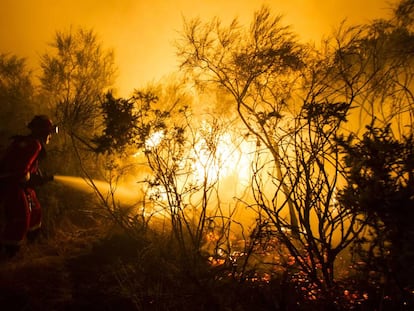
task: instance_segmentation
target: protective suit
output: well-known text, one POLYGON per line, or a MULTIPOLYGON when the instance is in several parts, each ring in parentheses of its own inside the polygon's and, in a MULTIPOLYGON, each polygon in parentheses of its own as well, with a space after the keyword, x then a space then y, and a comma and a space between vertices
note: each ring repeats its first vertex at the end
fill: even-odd
POLYGON ((9 255, 13 255, 18 251, 26 236, 40 228, 41 224, 41 207, 36 195, 34 187, 52 179, 41 174, 38 165, 39 160, 45 155, 44 145, 48 143, 52 133, 56 131, 56 128, 48 117, 43 115, 39 116, 35 116, 28 126, 32 134, 25 136, 15 136, 0 162, 0 243, 2 247, 9 255))

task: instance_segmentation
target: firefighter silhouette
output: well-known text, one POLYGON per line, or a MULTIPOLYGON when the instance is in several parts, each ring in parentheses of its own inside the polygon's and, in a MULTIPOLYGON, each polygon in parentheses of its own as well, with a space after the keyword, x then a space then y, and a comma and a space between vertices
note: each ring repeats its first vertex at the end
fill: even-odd
POLYGON ((53 176, 46 176, 42 174, 39 168, 39 160, 45 157, 45 145, 49 143, 52 134, 57 132, 57 128, 47 116, 43 115, 36 115, 27 126, 30 130, 30 134, 25 136, 13 136, 10 144, 0 162, 0 244, 2 248, 2 252, 11 257, 15 255, 26 238, 29 239, 37 234, 41 226, 41 207, 36 194, 35 187, 53 179, 53 176))

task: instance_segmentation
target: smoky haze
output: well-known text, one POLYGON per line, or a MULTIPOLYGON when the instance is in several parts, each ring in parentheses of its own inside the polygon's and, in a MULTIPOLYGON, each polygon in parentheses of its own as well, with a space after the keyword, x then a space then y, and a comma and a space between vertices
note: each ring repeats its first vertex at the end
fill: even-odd
POLYGON ((226 23, 237 16, 241 24, 250 23, 254 12, 264 5, 269 6, 274 14, 284 15, 284 22, 305 41, 317 41, 345 19, 350 23, 365 23, 373 19, 388 16, 391 2, 387 0, 266 0, 232 0, 228 1, 216 0, 203 1, 181 0, 156 0, 152 1, 136 0, 70 0, 53 1, 49 0, 1 0, 0 9, 3 13, 0 22, 0 53, 8 53, 27 58, 30 68, 37 68, 39 56, 46 51, 48 43, 52 42, 55 31, 80 26, 94 29, 99 36, 105 47, 114 49, 116 58, 115 62, 120 69, 116 85, 120 96, 129 96, 133 90, 152 80, 156 80, 176 69, 175 51, 172 44, 182 27, 183 17, 188 18, 199 17, 206 21, 216 16, 226 23))

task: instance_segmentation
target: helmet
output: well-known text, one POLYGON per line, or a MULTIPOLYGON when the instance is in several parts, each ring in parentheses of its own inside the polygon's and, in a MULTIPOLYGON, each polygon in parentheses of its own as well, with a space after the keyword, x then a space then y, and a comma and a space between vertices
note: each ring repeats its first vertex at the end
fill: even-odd
POLYGON ((52 121, 45 115, 37 115, 29 122, 28 127, 32 132, 33 134, 41 136, 46 136, 50 134, 57 133, 58 129, 56 125, 53 125, 52 121))

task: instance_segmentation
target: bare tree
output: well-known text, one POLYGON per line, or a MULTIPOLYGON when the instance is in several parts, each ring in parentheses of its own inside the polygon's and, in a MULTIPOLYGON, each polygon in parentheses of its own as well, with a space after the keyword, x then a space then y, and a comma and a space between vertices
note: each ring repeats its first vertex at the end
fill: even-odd
POLYGON ((100 104, 104 95, 113 82, 115 72, 113 51, 103 49, 102 43, 98 41, 98 36, 91 30, 80 28, 76 30, 60 31, 56 32, 54 40, 51 45, 52 50, 41 57, 42 74, 40 78, 43 94, 50 106, 50 110, 55 112, 53 118, 60 128, 60 133, 55 139, 55 143, 61 153, 57 159, 63 159, 56 166, 55 170, 63 174, 82 174, 77 156, 81 156, 84 166, 89 160, 89 165, 97 167, 96 159, 90 159, 90 154, 83 152, 86 148, 84 142, 92 138, 100 123, 101 117, 100 104))
POLYGON ((26 124, 30 121, 35 111, 36 111, 34 101, 35 95, 35 90, 31 71, 26 66, 25 59, 20 58, 15 55, 0 54, 0 115, 2 116, 1 127, 1 144, 5 144, 8 137, 22 132, 26 128, 26 124))
MULTIPOLYGON (((223 27, 219 20, 215 19, 211 23, 203 24, 198 20, 194 20, 185 24, 184 35, 184 44, 178 46, 178 53, 182 60, 182 66, 193 69, 198 81, 208 81, 217 83, 226 89, 235 98, 237 110, 241 120, 252 134, 267 147, 274 157, 276 165, 280 163, 278 147, 274 142, 272 137, 275 127, 280 120, 281 113, 285 108, 290 95, 289 89, 292 85, 290 81, 297 79, 300 73, 299 68, 303 66, 302 60, 303 52, 300 45, 296 42, 288 27, 281 26, 281 17, 273 18, 267 8, 262 8, 262 10, 256 13, 249 32, 244 33, 235 19, 229 27, 223 27), (282 74, 283 78, 278 77, 282 74)), ((291 222, 294 231, 298 230, 297 218, 289 202, 291 222)), ((280 178, 282 174, 279 166, 276 172, 280 178)), ((285 192, 288 193, 288 189, 283 185, 285 192)))
POLYGON ((334 139, 339 134, 356 99, 366 92, 372 73, 366 74, 364 61, 351 68, 337 55, 341 48, 349 48, 360 33, 358 28, 350 30, 352 35, 345 40, 337 37, 337 46, 331 47, 333 42, 326 42, 325 49, 319 50, 298 43, 288 27, 281 25, 281 17, 272 17, 268 8, 263 8, 256 13, 249 29, 245 30, 234 21, 227 27, 223 27, 217 19, 203 25, 198 19, 185 23, 182 42, 178 44, 178 53, 181 58, 183 67, 190 70, 198 84, 215 83, 227 90, 234 99, 235 108, 241 120, 257 143, 257 156, 254 165, 252 184, 253 201, 250 205, 259 215, 256 234, 272 232, 295 260, 295 266, 324 294, 332 298, 331 291, 334 286, 334 264, 338 254, 353 242, 364 227, 364 219, 337 204, 335 198, 341 175, 341 166, 334 139))
MULTIPOLYGON (((107 156, 113 154, 117 156, 124 155, 124 161, 134 161, 140 173, 134 177, 139 180, 136 189, 142 192, 142 198, 136 206, 135 210, 124 219, 138 216, 137 220, 155 225, 162 223, 164 227, 157 228, 171 234, 171 242, 178 246, 183 268, 197 274, 197 267, 202 263, 206 263, 208 258, 220 257, 231 252, 230 232, 237 226, 240 232, 241 225, 233 219, 234 209, 229 212, 222 203, 220 197, 220 168, 226 159, 222 159, 219 149, 222 137, 228 124, 217 119, 210 115, 203 117, 210 122, 204 122, 191 113, 192 100, 182 88, 182 84, 176 82, 160 86, 153 86, 141 91, 136 90, 133 96, 129 100, 115 99, 109 94, 104 104, 104 130, 101 136, 94 138, 95 150, 99 153, 107 156)), ((120 220, 128 230, 132 229, 128 222, 119 218, 120 214, 115 212, 119 208, 113 203, 108 207, 112 214, 120 220)), ((134 174, 131 167, 127 174, 134 174)))
POLYGON ((113 51, 104 49, 93 30, 80 28, 76 30, 57 31, 53 42, 51 46, 53 50, 44 54, 41 59, 41 66, 42 70, 41 83, 51 106, 56 112, 57 121, 69 132, 84 133, 94 129, 95 120, 99 114, 99 104, 103 94, 113 83, 115 71, 113 51))

